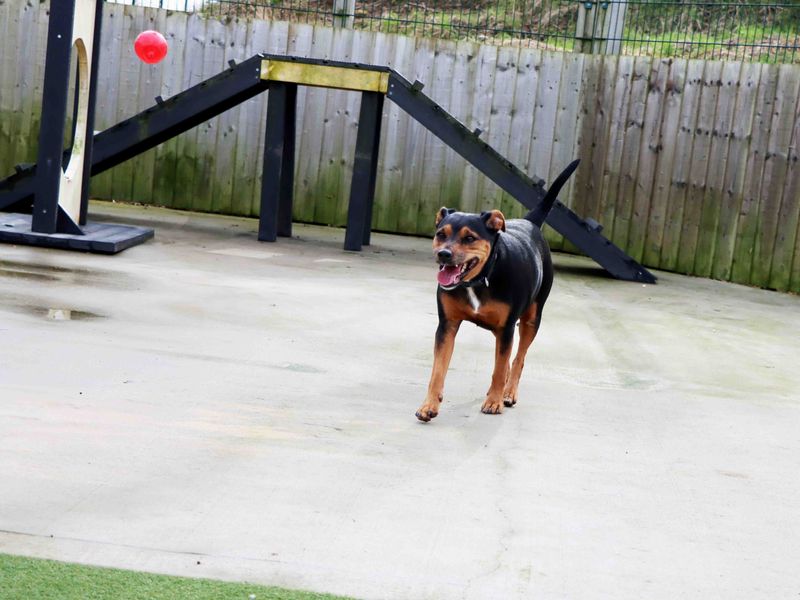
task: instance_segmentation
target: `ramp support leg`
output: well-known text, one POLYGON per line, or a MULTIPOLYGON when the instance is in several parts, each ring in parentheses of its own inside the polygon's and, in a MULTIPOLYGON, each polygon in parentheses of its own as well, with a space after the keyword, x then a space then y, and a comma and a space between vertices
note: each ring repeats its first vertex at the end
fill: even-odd
POLYGON ((381 122, 384 98, 383 93, 366 91, 362 95, 350 196, 344 249, 354 251, 361 250, 362 245, 369 245, 376 179, 380 139, 381 122))
POLYGON ((294 176, 296 113, 297 84, 291 84, 272 82, 269 88, 262 181, 259 228, 258 239, 262 241, 275 241, 277 236, 290 237, 292 226, 292 208, 294 176))

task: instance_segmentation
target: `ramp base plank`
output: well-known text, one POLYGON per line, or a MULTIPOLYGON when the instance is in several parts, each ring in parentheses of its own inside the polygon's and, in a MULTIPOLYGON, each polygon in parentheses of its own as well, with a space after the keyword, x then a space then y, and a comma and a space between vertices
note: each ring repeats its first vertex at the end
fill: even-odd
POLYGON ((82 228, 84 235, 64 234, 60 233, 52 234, 39 233, 31 231, 31 215, 12 213, 0 213, 0 242, 12 244, 38 246, 103 254, 115 254, 133 246, 140 244, 154 237, 153 229, 133 226, 105 223, 89 222, 82 228))

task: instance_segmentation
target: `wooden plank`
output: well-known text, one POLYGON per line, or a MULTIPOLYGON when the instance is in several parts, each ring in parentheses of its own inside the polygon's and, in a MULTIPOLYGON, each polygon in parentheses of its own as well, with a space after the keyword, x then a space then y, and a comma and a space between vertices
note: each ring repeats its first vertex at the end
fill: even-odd
POLYGON ((788 148, 786 182, 783 192, 780 213, 778 219, 778 234, 776 239, 769 286, 775 289, 783 291, 788 290, 800 292, 800 280, 795 276, 793 285, 793 259, 799 272, 800 270, 800 197, 800 102, 798 102, 794 118, 794 123, 791 141, 788 148))
MULTIPOLYGON (((778 235, 782 193, 785 186, 790 148, 794 126, 794 118, 800 92, 800 69, 792 65, 781 65, 779 69, 778 82, 772 114, 772 119, 759 206, 759 226, 757 231, 753 264, 750 283, 763 287, 769 286, 775 242, 778 235)), ((785 260, 780 268, 786 268, 785 260)))
MULTIPOLYGON (((442 184, 446 176, 445 167, 449 148, 435 136, 428 134, 425 140, 422 163, 417 170, 418 191, 419 201, 416 211, 417 222, 414 230, 420 234, 432 233, 435 215, 443 203, 442 184)), ((453 74, 457 44, 453 42, 438 41, 430 57, 432 64, 430 79, 424 91, 439 104, 445 107, 450 105, 452 90, 451 78, 453 74)))
POLYGON ((693 140, 692 160, 689 170, 689 183, 684 210, 677 266, 679 272, 688 274, 693 273, 698 240, 703 201, 705 194, 711 148, 711 137, 719 92, 719 84, 723 64, 719 61, 706 61, 702 81, 703 86, 699 101, 697 126, 693 140))
MULTIPOLYGON (((295 23, 287 23, 285 27, 278 23, 273 23, 274 33, 270 37, 267 52, 274 54, 285 54, 304 57, 311 56, 311 51, 314 41, 314 28, 310 25, 295 23)), ((298 158, 295 162, 294 172, 295 189, 292 216, 294 220, 309 220, 313 214, 308 215, 308 206, 313 212, 313 203, 305 202, 306 212, 298 211, 298 203, 307 199, 298 185, 301 162, 298 158)), ((300 142, 303 136, 303 128, 305 124, 306 88, 304 86, 297 89, 297 113, 295 145, 298 157, 302 156, 300 152, 300 142)), ((262 107, 263 117, 260 122, 263 126, 266 122, 267 94, 262 94, 260 101, 262 107)), ((263 143, 259 142, 258 146, 260 150, 258 165, 263 164, 263 143)), ((260 140, 264 140, 264 133, 260 131, 260 140)), ((260 177, 256 177, 256 182, 260 185, 260 177)), ((261 193, 257 191, 256 197, 261 193)))
MULTIPOLYGON (((520 48, 516 63, 516 70, 514 82, 513 102, 510 111, 511 115, 509 137, 506 147, 506 157, 514 164, 520 167, 524 171, 529 161, 532 143, 532 135, 535 105, 542 54, 538 49, 526 48, 520 48)), ((528 210, 514 198, 506 193, 503 193, 500 206, 500 210, 509 218, 521 217, 528 210)))
POLYGON ((8 2, 4 9, 3 36, 2 74, 0 73, 0 127, 0 166, 2 170, 0 176, 13 173, 14 165, 25 161, 30 152, 27 142, 25 148, 17 148, 15 143, 17 118, 16 95, 19 78, 20 59, 18 59, 19 37, 21 35, 20 20, 21 5, 17 3, 13 7, 8 2))
MULTIPOLYGON (((183 91, 184 52, 182 50, 185 46, 188 20, 186 12, 166 12, 166 19, 162 31, 169 46, 169 52, 165 60, 162 72, 162 82, 161 95, 167 99, 183 91)), ((174 178, 177 167, 178 157, 178 138, 173 138, 158 146, 155 150, 156 157, 153 175, 153 200, 155 204, 171 207, 174 201, 176 182, 174 178)))
MULTIPOLYGON (((575 159, 577 153, 576 148, 579 130, 582 125, 581 107, 582 103, 583 73, 585 54, 564 54, 564 64, 561 79, 559 84, 558 101, 549 169, 549 173, 538 175, 545 179, 547 186, 575 159)), ((574 178, 570 178, 564 186, 559 195, 561 202, 568 206, 572 206, 572 197, 574 186, 574 178)), ((565 239, 552 230, 551 234, 559 243, 552 248, 556 250, 564 249, 565 239)), ((570 246, 568 251, 577 252, 576 246, 570 246)))
POLYGON ((672 61, 667 59, 651 59, 650 70, 647 86, 644 117, 638 157, 637 171, 634 184, 632 213, 628 233, 628 253, 634 260, 641 261, 644 254, 645 243, 651 211, 651 205, 658 161, 661 149, 660 142, 664 113, 666 106, 666 95, 672 61))
MULTIPOLYGON (((348 174, 342 174, 347 165, 343 140, 346 123, 345 107, 348 97, 352 92, 342 90, 329 89, 325 91, 324 108, 321 114, 322 122, 316 125, 322 129, 322 138, 320 146, 317 151, 319 156, 317 180, 314 209, 314 223, 342 225, 346 222, 346 208, 343 214, 339 215, 340 191, 340 181, 343 177, 347 180, 348 174)), ((334 29, 331 50, 325 57, 339 61, 341 56, 346 60, 352 50, 353 30, 345 29, 334 29)), ((342 206, 346 206, 347 200, 342 199, 342 206)), ((350 148, 346 151, 351 154, 354 150, 350 148)), ((352 158, 350 163, 352 168, 352 158)))
POLYGON ((593 56, 599 71, 599 92, 594 110, 594 117, 590 134, 591 145, 595 147, 590 163, 582 163, 578 172, 589 174, 583 185, 585 199, 581 216, 587 216, 593 218, 603 225, 607 225, 603 218, 604 208, 608 203, 603 203, 603 192, 608 166, 614 162, 610 155, 612 147, 611 141, 616 132, 616 127, 613 127, 615 110, 619 108, 614 102, 616 88, 618 60, 616 56, 593 56))
MULTIPOLYGON (((382 161, 379 165, 377 176, 376 197, 374 211, 375 229, 383 231, 397 231, 398 205, 405 199, 404 177, 404 152, 408 127, 410 118, 394 103, 388 101, 385 105, 385 126, 383 139, 385 148, 382 161)), ((391 49, 387 54, 387 65, 407 77, 411 69, 415 45, 412 39, 405 36, 379 34, 376 39, 391 49)))
POLYGON ((762 66, 758 63, 743 63, 737 85, 737 95, 726 164, 719 220, 716 229, 716 237, 711 277, 727 280, 731 278, 731 273, 738 221, 742 200, 749 146, 753 125, 757 94, 762 66))
POLYGON ((665 218, 660 267, 671 271, 677 268, 686 199, 688 187, 689 173, 693 159, 693 143, 697 126, 699 102, 704 87, 703 73, 705 62, 698 60, 689 60, 687 66, 679 122, 680 127, 676 138, 678 151, 673 160, 667 209, 665 218))
MULTIPOLYGON (((257 96, 239 105, 236 115, 236 120, 233 125, 236 129, 235 141, 233 151, 233 167, 234 175, 232 179, 231 196, 231 211, 233 215, 250 216, 254 193, 254 181, 257 177, 258 170, 254 158, 255 150, 257 142, 255 133, 258 129, 256 125, 260 117, 259 102, 264 100, 257 96)), ((239 41, 238 54, 238 61, 246 60, 258 51, 254 48, 254 41, 259 21, 248 22, 244 27, 245 31, 245 38, 239 41)))
MULTIPOLYGON (((341 122, 341 164, 338 189, 336 193, 336 215, 334 223, 338 226, 344 226, 347 222, 350 191, 355 156, 356 138, 358 129, 359 113, 362 93, 358 91, 343 92, 341 109, 343 112, 341 122)), ((349 61, 362 64, 369 63, 375 34, 369 31, 352 31, 352 37, 347 56, 349 61)))
MULTIPOLYGON (((27 3, 15 3, 11 11, 7 34, 8 38, 7 42, 10 52, 9 60, 5 65, 11 84, 5 89, 3 94, 6 98, 8 117, 1 120, 4 121, 2 128, 5 132, 6 160, 11 168, 15 163, 26 162, 32 154, 30 145, 26 139, 24 147, 19 146, 19 122, 22 109, 21 84, 22 72, 26 66, 24 59, 19 61, 19 49, 24 38, 23 26, 24 16, 28 11, 27 3)), ((33 143, 33 147, 38 147, 38 143, 33 143)))
MULTIPOLYGON (((320 173, 320 152, 322 147, 325 112, 326 90, 322 88, 306 88, 302 112, 298 109, 298 131, 302 132, 297 156, 301 157, 297 162, 295 185, 296 189, 294 213, 299 221, 314 222, 315 206, 320 192, 318 188, 320 173)), ((309 48, 309 57, 322 58, 329 56, 333 41, 332 29, 315 26, 312 35, 312 42, 309 48)))
POLYGON ((44 48, 39 54, 34 35, 38 19, 39 8, 34 3, 23 3, 19 23, 20 35, 26 37, 26 43, 21 44, 26 47, 26 52, 17 53, 19 68, 16 81, 16 97, 15 104, 18 108, 18 113, 15 118, 17 127, 14 141, 12 147, 16 162, 35 162, 35 156, 34 152, 38 146, 38 131, 31 132, 32 114, 41 110, 41 105, 35 102, 34 95, 34 90, 36 83, 33 77, 35 73, 35 64, 43 62, 46 53, 44 48), (29 42, 33 37, 33 43, 29 42))
MULTIPOLYGON (((215 164, 219 158, 215 152, 217 133, 220 126, 220 117, 216 117, 197 126, 197 145, 195 169, 191 187, 192 193, 192 210, 208 212, 212 211, 214 207, 214 184, 215 164)), ((201 80, 205 80, 223 70, 225 53, 225 26, 219 21, 213 18, 207 20, 205 42, 203 52, 202 71, 201 80)))
MULTIPOLYGON (((420 210, 422 173, 425 167, 424 162, 424 152, 426 144, 431 134, 414 119, 408 118, 405 137, 403 183, 404 191, 403 198, 395 198, 397 231, 411 234, 418 233, 418 224, 420 210)), ((417 80, 429 85, 432 78, 432 73, 434 49, 434 43, 431 39, 417 38, 415 42, 415 47, 411 71, 412 75, 411 80, 417 80)), ((430 228, 428 224, 422 231, 428 232, 430 228)))
MULTIPOLYGON (((497 62, 498 48, 483 45, 478 47, 475 58, 476 68, 472 90, 471 105, 468 117, 465 123, 470 130, 480 129, 485 133, 489 126, 497 62)), ((485 204, 484 199, 477 194, 483 189, 485 176, 469 164, 465 170, 462 182, 460 210, 467 212, 478 212, 485 204)), ((482 133, 481 138, 486 139, 488 134, 482 133)))
POLYGON ((628 250, 631 221, 637 186, 640 147, 642 143, 651 59, 647 57, 635 57, 630 87, 630 97, 625 125, 621 158, 619 186, 616 191, 617 197, 613 227, 609 237, 617 245, 624 250, 628 250))
POLYGON ((761 75, 758 88, 748 158, 745 169, 744 186, 738 221, 737 238, 735 243, 731 273, 731 280, 740 283, 750 283, 754 252, 759 224, 759 207, 764 169, 768 148, 773 107, 777 89, 779 68, 775 65, 762 65, 761 75))
MULTIPOLYGON (((517 62, 519 58, 519 50, 512 47, 499 47, 497 54, 490 108, 487 125, 487 130, 481 137, 493 148, 506 157, 508 153, 509 140, 511 136, 511 124, 514 101, 515 81, 517 73, 517 62)), ((501 208, 502 192, 500 187, 482 174, 477 179, 477 203, 476 212, 501 208)))
MULTIPOLYGON (((132 192, 132 199, 137 202, 149 204, 153 203, 153 193, 156 152, 153 148, 133 159, 132 192)), ((136 106, 136 112, 143 110, 155 103, 154 98, 162 93, 161 84, 165 66, 163 62, 152 65, 141 63, 139 75, 139 82, 136 106)), ((144 28, 139 31, 149 30, 164 31, 166 11, 148 10, 142 10, 144 21, 144 28)))
POLYGON ((726 62, 723 66, 718 88, 718 98, 716 112, 711 133, 711 145, 705 193, 702 202, 699 231, 696 250, 693 274, 707 277, 711 275, 722 203, 725 201, 724 194, 726 172, 731 166, 728 161, 729 146, 733 131, 733 120, 738 92, 738 83, 740 79, 742 65, 738 62, 726 62))
MULTIPOLYGON (((177 137, 176 150, 177 158, 175 176, 175 186, 173 198, 173 207, 180 209, 191 209, 193 205, 195 182, 195 172, 200 169, 198 150, 198 136, 201 125, 186 132, 177 137)), ((187 89, 201 82, 203 77, 204 48, 206 44, 206 20, 198 13, 191 13, 188 17, 185 38, 183 77, 181 85, 181 91, 187 89)))
MULTIPOLYGON (((125 23, 128 18, 122 5, 104 3, 102 30, 101 34, 102 56, 98 72, 99 82, 95 114, 95 130, 102 130, 114 125, 119 119, 118 115, 119 103, 119 87, 118 83, 121 55, 126 42, 123 37, 125 23)), ((113 198, 113 184, 114 170, 112 169, 92 178, 90 188, 90 196, 109 200, 113 198)))
MULTIPOLYGON (((600 108, 602 77, 602 57, 598 55, 585 55, 579 97, 580 112, 576 129, 577 135, 575 142, 574 156, 581 160, 581 165, 573 176, 573 185, 569 198, 572 209, 579 215, 583 217, 591 216, 587 213, 595 208, 588 190, 592 175, 592 169, 595 153, 599 153, 600 149, 596 145, 594 135, 598 118, 602 121, 603 115, 597 115, 605 112, 600 108)), ((562 249, 571 252, 577 252, 577 248, 566 239, 562 249)), ((601 137, 605 133, 601 128, 601 137)))
MULTIPOLYGON (((386 42, 387 36, 377 32, 372 33, 372 40, 371 53, 369 61, 372 64, 382 66, 387 64, 391 55, 392 50, 386 42)), ((387 122, 390 102, 384 102, 383 112, 381 122, 381 133, 379 154, 377 171, 378 183, 380 180, 380 174, 385 170, 385 159, 387 151, 387 147, 386 138, 388 126, 387 122)), ((376 185, 375 197, 373 201, 372 218, 370 226, 373 230, 378 228, 378 223, 375 206, 379 201, 376 185)))
MULTIPOLYGON (((466 41, 459 41, 456 46, 450 81, 449 102, 445 107, 452 116, 465 124, 469 121, 477 69, 477 63, 475 59, 478 49, 477 44, 466 41)), ((449 148, 445 148, 443 178, 441 182, 440 205, 455 208, 461 208, 463 199, 463 183, 465 174, 471 167, 463 158, 449 148)), ((432 227, 433 218, 429 216, 428 227, 432 227)), ((436 141, 444 146, 443 142, 436 141)))
MULTIPOLYGON (((231 214, 233 210, 233 181, 236 174, 236 156, 239 114, 243 111, 243 106, 239 105, 222 113, 218 118, 217 134, 213 151, 214 161, 212 211, 224 214, 231 214)), ((223 63, 225 68, 229 68, 229 61, 241 61, 251 57, 242 53, 246 49, 249 25, 245 19, 234 18, 224 23, 225 41, 223 63)))
POLYGON ((613 93, 610 106, 612 107, 609 127, 606 142, 607 150, 605 160, 600 198, 600 222, 605 228, 604 234, 608 237, 612 235, 614 228, 617 196, 619 187, 629 102, 630 101, 634 63, 633 57, 620 56, 613 59, 606 57, 606 68, 610 67, 609 61, 617 60, 614 72, 613 93))
MULTIPOLYGON (((126 5, 123 10, 121 38, 122 48, 118 71, 118 92, 115 123, 136 114, 138 107, 138 85, 141 66, 132 49, 135 38, 143 30, 144 22, 144 13, 142 8, 126 5)), ((135 170, 135 163, 132 159, 112 168, 112 198, 127 201, 132 200, 132 187, 135 170)))
POLYGON ((642 258, 643 265, 659 267, 664 236, 665 221, 668 213, 670 182, 672 176, 674 159, 680 148, 678 141, 684 87, 686 83, 687 60, 667 60, 669 64, 669 73, 663 91, 662 125, 657 143, 657 158, 650 201, 650 209, 642 258))

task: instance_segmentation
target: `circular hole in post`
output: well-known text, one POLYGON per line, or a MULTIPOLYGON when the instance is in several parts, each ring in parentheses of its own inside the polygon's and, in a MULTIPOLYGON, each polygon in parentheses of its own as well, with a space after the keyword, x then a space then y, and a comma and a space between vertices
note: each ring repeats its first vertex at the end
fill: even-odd
POLYGON ((75 42, 72 49, 70 84, 71 95, 73 99, 72 110, 65 121, 65 137, 67 149, 71 148, 71 153, 64 171, 67 178, 74 178, 80 162, 79 157, 83 154, 86 138, 86 125, 88 114, 89 78, 87 53, 83 40, 79 38, 75 42))

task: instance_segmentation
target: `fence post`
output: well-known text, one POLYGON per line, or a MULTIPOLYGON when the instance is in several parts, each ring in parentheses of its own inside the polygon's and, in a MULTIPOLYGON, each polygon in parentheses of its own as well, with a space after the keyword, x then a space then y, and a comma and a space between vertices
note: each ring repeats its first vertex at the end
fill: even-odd
POLYGON ((334 27, 338 27, 352 29, 354 24, 355 0, 334 0, 333 7, 333 23, 334 27))
POLYGON ((627 4, 627 0, 586 0, 580 2, 575 35, 576 40, 575 51, 585 53, 619 54, 622 47, 623 30, 627 4))

